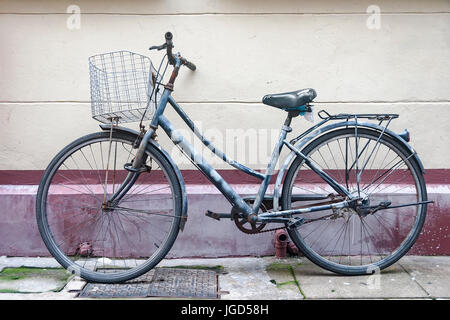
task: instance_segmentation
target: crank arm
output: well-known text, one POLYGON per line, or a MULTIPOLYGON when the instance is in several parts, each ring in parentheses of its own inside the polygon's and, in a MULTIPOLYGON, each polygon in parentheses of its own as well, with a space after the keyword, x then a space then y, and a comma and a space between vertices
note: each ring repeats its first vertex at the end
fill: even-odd
POLYGON ((206 210, 205 214, 206 216, 214 219, 220 221, 221 219, 225 219, 225 218, 233 220, 231 219, 233 219, 231 214, 227 213, 216 213, 209 210, 206 210))

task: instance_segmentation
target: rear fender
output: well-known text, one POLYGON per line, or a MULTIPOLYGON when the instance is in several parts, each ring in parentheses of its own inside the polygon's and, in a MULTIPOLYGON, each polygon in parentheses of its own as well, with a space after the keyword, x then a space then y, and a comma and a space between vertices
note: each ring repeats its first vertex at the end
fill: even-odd
MULTIPOLYGON (((186 192, 185 183, 182 175, 178 167, 166 151, 157 143, 153 140, 148 140, 155 148, 168 162, 171 166, 180 182, 182 197, 182 217, 180 223, 180 230, 183 231, 185 224, 187 220, 187 210, 188 206, 186 192)), ((114 126, 113 129, 115 131, 119 131, 134 137, 137 138, 139 134, 137 131, 124 127, 118 126, 114 126)), ((111 124, 100 124, 101 129, 107 131, 111 129, 111 124)))
MULTIPOLYGON (((344 121, 344 122, 335 123, 318 129, 312 132, 297 143, 296 148, 300 150, 318 136, 342 127, 353 127, 357 126, 363 128, 371 129, 380 133, 384 130, 384 133, 395 139, 412 153, 414 158, 417 162, 423 174, 425 174, 425 170, 422 163, 419 158, 416 151, 400 136, 392 131, 376 124, 369 122, 344 121)), ((275 183, 273 201, 274 208, 279 208, 279 201, 282 182, 285 173, 290 166, 292 162, 296 157, 296 153, 292 151, 286 158, 280 169, 275 183)))

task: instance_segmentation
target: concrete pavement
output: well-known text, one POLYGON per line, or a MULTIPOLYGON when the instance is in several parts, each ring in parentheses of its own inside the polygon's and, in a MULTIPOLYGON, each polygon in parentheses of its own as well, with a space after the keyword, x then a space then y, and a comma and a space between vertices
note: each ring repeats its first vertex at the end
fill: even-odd
MULTIPOLYGON (((450 256, 406 256, 392 266, 384 270, 379 274, 351 277, 335 275, 316 266, 303 257, 296 258, 277 259, 273 257, 250 257, 207 259, 172 259, 162 261, 158 266, 172 267, 177 266, 223 266, 223 272, 219 272, 219 292, 220 298, 225 300, 234 299, 240 300, 253 299, 280 299, 284 300, 299 299, 450 299, 450 256)), ((40 278, 34 271, 31 277, 18 279, 1 277, 5 270, 22 267, 22 271, 30 267, 43 269, 59 267, 58 263, 52 258, 34 258, 0 257, 0 292, 0 299, 81 299, 76 296, 86 283, 82 279, 75 277, 70 278, 63 286, 55 282, 55 276, 45 274, 40 278), (22 281, 22 287, 17 285, 17 281, 22 281)), ((58 281, 64 281, 60 276, 58 281)))

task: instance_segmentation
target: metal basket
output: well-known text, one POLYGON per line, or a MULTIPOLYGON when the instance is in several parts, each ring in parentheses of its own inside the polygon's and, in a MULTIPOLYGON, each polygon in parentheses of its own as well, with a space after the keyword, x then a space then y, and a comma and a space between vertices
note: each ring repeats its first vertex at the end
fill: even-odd
POLYGON ((100 122, 107 123, 115 122, 120 123, 134 122, 142 119, 147 120, 151 119, 154 113, 156 95, 153 91, 157 76, 151 61, 148 57, 127 51, 114 52, 96 55, 89 57, 90 82, 92 117, 100 122))

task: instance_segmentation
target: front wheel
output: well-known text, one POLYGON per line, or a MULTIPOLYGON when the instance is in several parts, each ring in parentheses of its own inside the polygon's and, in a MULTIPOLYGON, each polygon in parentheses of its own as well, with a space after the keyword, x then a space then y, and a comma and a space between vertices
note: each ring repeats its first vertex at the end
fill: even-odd
MULTIPOLYGON (((409 250, 419 235, 425 220, 427 204, 381 209, 373 213, 356 208, 347 208, 307 213, 299 216, 305 218, 303 224, 295 228, 287 228, 292 240, 308 259, 325 269, 341 274, 350 275, 359 275, 376 272, 393 264, 409 250)), ((424 179, 418 164, 413 155, 402 143, 387 135, 380 136, 379 132, 361 128, 346 128, 327 133, 314 140, 303 149, 302 153, 310 158, 317 165, 352 194, 358 196, 362 201, 364 207, 373 207, 383 203, 390 203, 390 207, 427 201, 427 194, 424 179)), ((288 171, 284 182, 282 196, 282 209, 286 210, 301 206, 313 206, 325 202, 342 201, 332 188, 306 166, 303 158, 297 157, 288 171), (307 201, 298 201, 302 195, 313 196, 323 200, 307 201)))
POLYGON ((136 277, 148 271, 161 261, 170 250, 178 234, 181 216, 182 198, 181 187, 173 168, 158 149, 149 144, 146 151, 146 171, 141 173, 134 184, 118 203, 111 205, 108 200, 128 174, 123 165, 131 162, 135 156, 136 149, 133 149, 134 136, 119 132, 100 132, 85 136, 73 142, 58 153, 45 171, 38 190, 36 204, 37 223, 43 240, 49 251, 62 266, 89 281, 108 283, 122 282, 136 277))

